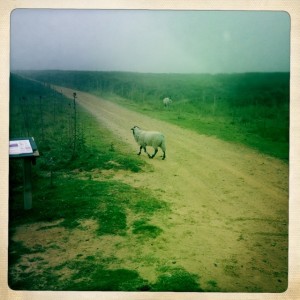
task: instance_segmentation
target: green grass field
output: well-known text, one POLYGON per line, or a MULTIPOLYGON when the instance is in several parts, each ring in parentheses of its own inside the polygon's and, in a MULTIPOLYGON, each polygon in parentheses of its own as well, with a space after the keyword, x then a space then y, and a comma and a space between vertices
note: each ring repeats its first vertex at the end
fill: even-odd
POLYGON ((289 156, 289 73, 256 73, 234 74, 148 74, 117 72, 106 72, 37 71, 21 73, 42 82, 48 82, 96 94, 143 113, 178 125, 195 131, 201 134, 216 136, 224 140, 244 144, 259 150, 264 153, 287 161, 289 156), (162 101, 163 97, 170 97, 174 100, 169 110, 163 108, 162 101))

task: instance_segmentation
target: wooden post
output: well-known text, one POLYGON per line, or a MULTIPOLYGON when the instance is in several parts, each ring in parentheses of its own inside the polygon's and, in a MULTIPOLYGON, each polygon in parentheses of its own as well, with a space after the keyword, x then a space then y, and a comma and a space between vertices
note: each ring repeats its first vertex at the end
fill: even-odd
POLYGON ((24 197, 24 209, 27 210, 31 209, 32 207, 32 193, 31 174, 31 159, 29 158, 25 158, 23 159, 24 165, 24 171, 23 175, 24 179, 24 185, 23 189, 24 197))

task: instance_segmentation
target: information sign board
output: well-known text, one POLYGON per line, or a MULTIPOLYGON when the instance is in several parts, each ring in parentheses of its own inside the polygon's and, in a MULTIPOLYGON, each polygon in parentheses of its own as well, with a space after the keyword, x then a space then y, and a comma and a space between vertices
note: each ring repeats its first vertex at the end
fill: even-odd
POLYGON ((33 153, 33 149, 32 148, 29 140, 17 140, 13 141, 10 141, 9 144, 9 154, 12 155, 28 154, 33 153))
POLYGON ((35 164, 37 158, 39 154, 36 144, 33 137, 29 137, 27 138, 17 138, 9 140, 9 157, 13 159, 23 159, 23 176, 24 182, 23 186, 24 204, 24 209, 28 210, 32 208, 32 195, 31 172, 31 164, 35 164))
POLYGON ((21 158, 30 157, 34 159, 39 156, 39 153, 35 142, 33 137, 29 137, 27 138, 18 138, 10 139, 9 144, 9 154, 10 158, 21 158))

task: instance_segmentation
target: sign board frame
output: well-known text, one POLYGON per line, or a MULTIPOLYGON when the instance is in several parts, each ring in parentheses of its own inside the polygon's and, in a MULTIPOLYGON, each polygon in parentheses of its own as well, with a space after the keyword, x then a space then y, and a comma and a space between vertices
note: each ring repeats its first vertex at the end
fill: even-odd
POLYGON ((14 138, 10 139, 10 142, 27 141, 29 141, 30 145, 32 149, 32 151, 31 153, 27 153, 11 154, 10 152, 9 157, 12 158, 33 158, 33 159, 38 157, 39 155, 38 149, 34 139, 33 137, 29 137, 25 138, 14 138))

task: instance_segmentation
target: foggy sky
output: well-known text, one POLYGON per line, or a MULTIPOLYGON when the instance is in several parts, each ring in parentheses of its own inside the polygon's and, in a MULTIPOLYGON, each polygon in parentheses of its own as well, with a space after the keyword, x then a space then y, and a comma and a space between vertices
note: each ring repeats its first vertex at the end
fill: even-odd
POLYGON ((236 11, 181 11, 127 10, 68 10, 16 9, 11 16, 11 70, 37 69, 127 71, 177 73, 213 73, 289 71, 290 57, 290 21, 289 16, 286 12, 236 11))

